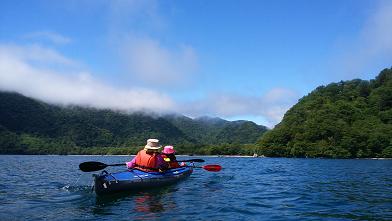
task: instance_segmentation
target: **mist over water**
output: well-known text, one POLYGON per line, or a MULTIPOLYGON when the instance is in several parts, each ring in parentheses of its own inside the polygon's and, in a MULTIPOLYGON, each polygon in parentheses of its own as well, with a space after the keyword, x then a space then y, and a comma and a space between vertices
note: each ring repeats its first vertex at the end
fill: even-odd
MULTIPOLYGON (((91 173, 83 173, 77 168, 80 163, 86 161, 98 161, 106 163, 119 163, 127 161, 131 157, 119 156, 1 156, 0 157, 1 174, 0 193, 0 220, 7 220, 209 220, 354 220, 392 220, 392 160, 335 160, 313 159, 259 158, 227 158, 199 157, 206 160, 206 164, 221 164, 224 169, 220 172, 214 173, 198 169, 187 179, 174 185, 153 189, 102 197, 98 197, 91 190, 93 178, 91 173)), ((107 171, 111 172, 126 169, 117 167, 108 167, 107 171)))

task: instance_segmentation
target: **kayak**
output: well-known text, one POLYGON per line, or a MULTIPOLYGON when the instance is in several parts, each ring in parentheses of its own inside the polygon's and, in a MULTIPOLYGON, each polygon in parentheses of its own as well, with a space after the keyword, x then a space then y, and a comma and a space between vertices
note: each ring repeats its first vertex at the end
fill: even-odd
POLYGON ((108 173, 107 171, 103 171, 99 174, 94 174, 94 189, 97 195, 102 195, 119 192, 137 190, 145 188, 154 187, 158 187, 175 183, 188 177, 192 174, 194 168, 190 167, 181 167, 179 168, 171 169, 164 172, 146 172, 136 169, 125 171, 124 172, 108 173))

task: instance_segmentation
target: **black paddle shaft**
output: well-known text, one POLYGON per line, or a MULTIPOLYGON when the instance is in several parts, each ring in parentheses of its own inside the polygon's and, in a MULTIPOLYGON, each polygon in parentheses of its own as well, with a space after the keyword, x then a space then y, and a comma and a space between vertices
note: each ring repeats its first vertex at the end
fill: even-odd
MULTIPOLYGON (((127 165, 125 163, 117 164, 108 164, 110 165, 100 162, 90 161, 88 162, 84 162, 79 165, 80 170, 84 172, 91 172, 101 170, 109 166, 123 166, 127 165)), ((188 160, 180 160, 176 162, 206 162, 202 159, 192 159, 188 160)))
POLYGON ((101 170, 109 166, 123 166, 127 165, 125 163, 117 164, 112 164, 108 165, 100 162, 90 161, 89 162, 85 162, 80 164, 79 167, 83 172, 89 172, 101 170))

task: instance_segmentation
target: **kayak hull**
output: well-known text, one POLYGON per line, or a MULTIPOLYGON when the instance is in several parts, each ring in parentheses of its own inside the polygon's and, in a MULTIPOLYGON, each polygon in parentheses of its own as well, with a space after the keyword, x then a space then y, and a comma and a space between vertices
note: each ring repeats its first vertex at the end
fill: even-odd
POLYGON ((146 172, 139 170, 135 169, 122 172, 110 173, 103 171, 100 175, 95 175, 94 184, 94 189, 97 195, 102 195, 120 192, 138 190, 146 188, 157 187, 173 184, 190 176, 193 171, 193 167, 180 167, 182 168, 171 169, 166 171, 162 173, 158 172, 146 172))

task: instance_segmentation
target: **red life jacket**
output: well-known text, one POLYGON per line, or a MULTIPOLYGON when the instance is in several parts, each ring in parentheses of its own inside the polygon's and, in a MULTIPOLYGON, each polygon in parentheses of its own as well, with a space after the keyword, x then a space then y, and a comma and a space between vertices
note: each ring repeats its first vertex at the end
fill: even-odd
POLYGON ((155 172, 159 171, 159 167, 157 158, 159 154, 160 153, 152 153, 150 154, 146 152, 146 150, 142 149, 144 150, 140 150, 136 156, 135 165, 136 163, 135 168, 148 172, 155 172))
POLYGON ((172 162, 176 160, 176 156, 175 158, 174 154, 164 154, 162 153, 161 155, 165 161, 166 162, 169 164, 169 168, 177 168, 182 167, 177 163, 179 162, 172 162))

